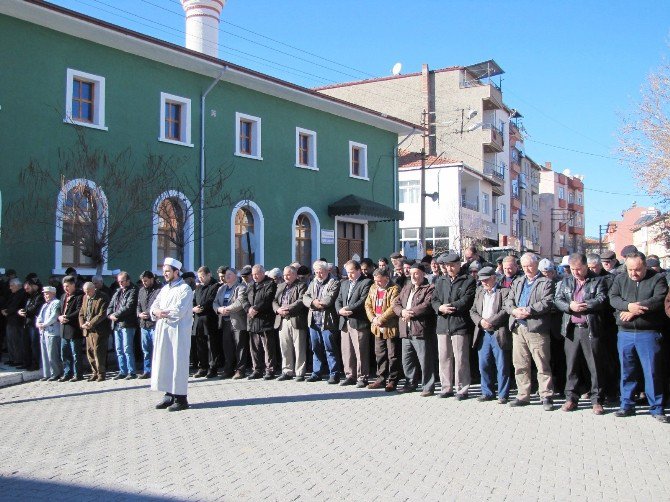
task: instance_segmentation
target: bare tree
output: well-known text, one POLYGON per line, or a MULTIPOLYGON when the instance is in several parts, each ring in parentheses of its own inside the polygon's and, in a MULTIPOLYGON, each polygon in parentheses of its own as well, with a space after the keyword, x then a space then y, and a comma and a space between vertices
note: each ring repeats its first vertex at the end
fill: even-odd
MULTIPOLYGON (((71 148, 59 150, 53 166, 33 160, 19 172, 18 179, 23 195, 8 205, 4 237, 8 243, 18 245, 41 241, 53 231, 54 222, 61 227, 62 237, 60 241, 70 256, 90 265, 100 273, 105 262, 126 256, 135 248, 137 242, 156 234, 156 225, 160 233, 159 238, 166 239, 179 249, 195 239, 195 224, 190 232, 184 232, 183 222, 187 213, 195 213, 200 204, 201 196, 200 182, 193 171, 183 168, 186 163, 183 157, 158 155, 150 152, 137 159, 129 147, 115 153, 89 146, 83 128, 74 126, 78 138, 71 148), (181 194, 188 203, 154 205, 160 194, 181 194)), ((210 169, 203 181, 204 211, 232 205, 234 201, 225 186, 233 171, 232 165, 210 169)), ((236 199, 249 200, 252 195, 248 187, 239 190, 236 199)))

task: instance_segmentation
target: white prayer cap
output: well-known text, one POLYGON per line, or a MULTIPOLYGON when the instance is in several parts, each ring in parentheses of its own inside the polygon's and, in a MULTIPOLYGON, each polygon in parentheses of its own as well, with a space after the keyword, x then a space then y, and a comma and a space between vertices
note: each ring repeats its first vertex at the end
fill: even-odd
POLYGON ((52 286, 44 286, 42 290, 44 292, 48 292, 54 294, 56 293, 56 288, 52 286))
POLYGON ((179 270, 181 270, 182 266, 182 263, 178 260, 170 257, 166 257, 164 261, 163 265, 167 265, 175 268, 179 270))

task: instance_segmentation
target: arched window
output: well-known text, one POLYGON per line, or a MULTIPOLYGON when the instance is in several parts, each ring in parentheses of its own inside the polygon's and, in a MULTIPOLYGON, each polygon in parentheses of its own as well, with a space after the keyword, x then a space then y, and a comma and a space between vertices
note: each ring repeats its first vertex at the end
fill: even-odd
POLYGON ((296 261, 311 268, 312 263, 320 257, 320 224, 315 212, 310 207, 301 207, 295 212, 292 222, 292 261, 296 261))
POLYGON ((295 261, 310 267, 313 261, 312 252, 312 237, 311 222, 307 214, 302 213, 298 217, 295 223, 295 261))
POLYGON ((230 227, 230 259, 234 266, 238 269, 245 265, 263 264, 264 256, 264 217, 259 206, 251 200, 244 200, 239 202, 234 206, 231 214, 230 227))
POLYGON ((178 191, 168 190, 160 195, 154 203, 153 210, 152 265, 153 270, 160 273, 165 257, 170 257, 178 259, 183 263, 184 271, 193 271, 194 243, 194 215, 192 205, 186 196, 178 191))
POLYGON ((106 195, 94 182, 84 179, 76 179, 67 182, 59 192, 56 211, 55 260, 53 273, 62 274, 67 267, 74 267, 82 274, 107 273, 107 227, 108 209, 106 195))
POLYGON ((170 197, 163 200, 158 207, 158 224, 157 263, 162 263, 166 257, 170 257, 175 258, 182 262, 184 261, 184 236, 185 216, 179 200, 173 197, 170 197))
POLYGON ((235 215, 235 268, 239 269, 245 265, 251 265, 255 264, 256 254, 256 242, 254 230, 254 216, 248 208, 239 208, 235 215))

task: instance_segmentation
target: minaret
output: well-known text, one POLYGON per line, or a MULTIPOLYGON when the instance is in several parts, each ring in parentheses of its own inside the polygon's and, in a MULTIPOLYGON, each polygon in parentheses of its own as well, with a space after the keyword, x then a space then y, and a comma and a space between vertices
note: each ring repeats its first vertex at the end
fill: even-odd
POLYGON ((186 15, 186 48, 197 51, 210 56, 218 57, 218 33, 221 13, 227 0, 180 0, 186 15))

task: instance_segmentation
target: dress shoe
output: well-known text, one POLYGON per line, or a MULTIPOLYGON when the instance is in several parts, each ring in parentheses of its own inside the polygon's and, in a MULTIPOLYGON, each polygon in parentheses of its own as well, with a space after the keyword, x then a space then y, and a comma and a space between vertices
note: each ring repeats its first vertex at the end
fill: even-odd
POLYGON ((477 398, 478 403, 479 402, 485 402, 494 400, 496 398, 492 395, 482 395, 477 398))
POLYGON ((71 382, 77 382, 82 380, 84 379, 80 376, 74 376, 68 381, 71 382))
POLYGON ((166 394, 163 398, 155 407, 157 409, 165 409, 172 405, 174 402, 174 397, 171 395, 166 394))
POLYGON ((321 380, 321 377, 313 373, 313 374, 305 380, 308 382, 316 382, 321 380))
POLYGON ((347 378, 338 384, 341 386, 347 386, 356 384, 356 380, 355 379, 351 377, 347 377, 347 378))
POLYGON ((517 399, 515 399, 509 403, 509 406, 512 407, 520 407, 527 406, 531 403, 528 401, 517 399))
POLYGON ((367 387, 368 383, 367 380, 358 380, 356 383, 356 388, 363 388, 367 387))
POLYGON ((244 378, 244 374, 242 372, 236 371, 232 378, 232 379, 237 380, 242 379, 244 378))
POLYGON ((200 369, 193 375, 195 379, 196 378, 200 378, 204 377, 208 374, 208 370, 204 369, 200 369))
POLYGON ((236 373, 230 372, 223 372, 223 373, 220 378, 223 379, 229 379, 233 378, 236 373))
POLYGON ((340 382, 340 381, 339 377, 333 376, 332 376, 328 379, 327 383, 333 385, 339 384, 340 382))
POLYGON ((385 385, 383 380, 375 380, 374 382, 369 384, 367 387, 369 389, 380 389, 384 387, 385 385))
POLYGON ((546 411, 552 411, 554 408, 554 404, 552 399, 544 399, 542 402, 543 410, 546 411))
POLYGON ((98 382, 102 382, 106 380, 106 376, 102 374, 100 376, 99 374, 96 380, 98 382))
POLYGON ((129 373, 125 378, 125 380, 131 380, 136 379, 138 378, 136 374, 134 373, 129 373))
POLYGON ((63 376, 57 380, 60 382, 66 382, 70 380, 71 380, 72 376, 70 375, 66 376, 63 376))
POLYGON ((416 391, 418 387, 414 386, 402 386, 404 387, 400 387, 398 390, 399 393, 411 393, 416 391))
POLYGON ((668 416, 664 415, 660 415, 656 414, 657 415, 653 415, 652 414, 653 418, 662 423, 670 423, 670 419, 668 416))
POLYGON ((434 395, 434 391, 430 390, 425 390, 420 393, 420 397, 430 397, 434 395))
POLYGON ((89 382, 93 382, 97 380, 98 376, 97 374, 92 374, 92 375, 88 377, 87 381, 89 382))
POLYGON ((46 381, 50 378, 48 377, 43 377, 38 380, 44 382, 46 381))
POLYGON ((575 411, 578 407, 578 403, 570 399, 567 399, 563 405, 562 404, 561 410, 565 412, 575 411))
POLYGON ((179 397, 175 397, 174 403, 170 405, 167 409, 171 412, 180 411, 185 410, 189 408, 189 405, 187 400, 185 396, 181 396, 179 397))
POLYGON ((210 369, 205 376, 205 378, 210 379, 212 379, 218 377, 218 373, 217 370, 211 369, 210 369))
POLYGON ((632 408, 627 408, 625 409, 620 409, 616 411, 614 415, 619 418, 626 417, 634 416, 636 411, 632 408))
POLYGON ((293 377, 285 373, 282 373, 277 379, 277 381, 284 381, 291 380, 293 377))
POLYGON ((246 378, 249 380, 259 379, 263 377, 262 376, 261 373, 257 372, 253 372, 246 378))
POLYGON ((151 373, 149 372, 145 372, 138 376, 139 379, 147 379, 151 378, 151 373))
POLYGON ((63 375, 57 375, 49 378, 48 381, 52 382, 57 381, 59 381, 62 376, 63 375))
POLYGON ((459 401, 466 400, 469 398, 468 393, 457 393, 455 397, 455 399, 459 401))
POLYGON ((440 392, 438 395, 439 398, 449 398, 454 396, 454 395, 453 391, 447 391, 443 392, 440 392))
POLYGON ((604 409, 602 405, 598 403, 597 403, 593 405, 592 409, 594 414, 597 415, 603 415, 604 413, 604 409))
POLYGON ((296 382, 301 382, 305 381, 305 377, 303 376, 297 376, 295 379, 296 382))
POLYGON ((391 382, 389 384, 388 382, 384 388, 385 392, 392 392, 396 391, 396 384, 391 382))
POLYGON ((499 397, 498 399, 498 403, 503 405, 508 403, 508 398, 503 397, 499 397))
POLYGON ((124 379, 129 375, 120 373, 114 377, 113 376, 113 380, 119 380, 124 379))
POLYGON ((264 380, 268 381, 273 379, 276 377, 271 373, 265 373, 265 375, 263 377, 264 380))

